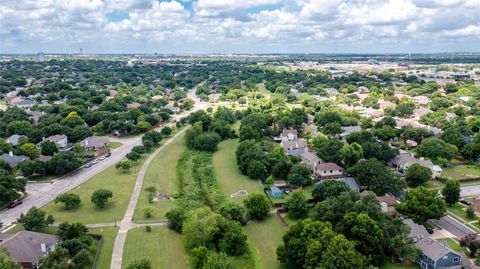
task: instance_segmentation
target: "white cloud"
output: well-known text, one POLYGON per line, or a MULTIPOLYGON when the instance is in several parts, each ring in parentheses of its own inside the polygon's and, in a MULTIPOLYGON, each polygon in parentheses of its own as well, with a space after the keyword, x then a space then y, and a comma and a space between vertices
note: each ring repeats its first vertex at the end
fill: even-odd
MULTIPOLYGON (((288 46, 294 47, 300 51, 304 48, 340 47, 370 50, 375 48, 375 44, 391 45, 393 50, 405 45, 423 48, 426 43, 444 44, 445 50, 457 50, 450 45, 455 43, 455 37, 462 37, 462 44, 478 44, 480 37, 480 0, 257 0, 198 0, 191 2, 183 0, 1 0, 0 19, 2 25, 0 29, 1 51, 34 50, 40 45, 60 51, 63 47, 80 43, 95 44, 102 42, 102 49, 115 48, 120 44, 128 50, 137 51, 135 42, 129 43, 132 39, 153 45, 175 43, 194 50, 200 47, 206 50, 213 48, 212 44, 221 44, 227 49, 233 46, 246 52, 252 47, 269 47, 281 49, 288 46), (108 15, 112 12, 127 14, 124 19, 109 21, 108 15)), ((470 45, 472 50, 478 50, 478 45, 470 45)))

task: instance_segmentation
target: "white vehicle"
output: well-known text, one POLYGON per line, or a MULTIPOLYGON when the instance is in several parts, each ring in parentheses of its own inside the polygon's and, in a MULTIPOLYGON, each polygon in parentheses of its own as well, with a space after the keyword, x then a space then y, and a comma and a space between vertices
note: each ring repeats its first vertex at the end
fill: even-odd
POLYGON ((94 160, 91 162, 93 165, 98 163, 100 161, 96 159, 97 160, 94 160))

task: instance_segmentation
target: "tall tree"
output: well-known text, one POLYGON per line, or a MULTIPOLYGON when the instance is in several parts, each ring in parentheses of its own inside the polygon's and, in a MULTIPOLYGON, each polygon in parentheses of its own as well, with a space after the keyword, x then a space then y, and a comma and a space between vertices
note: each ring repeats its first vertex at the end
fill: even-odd
POLYGON ((442 195, 444 196, 446 204, 452 205, 458 202, 460 198, 460 194, 461 190, 460 184, 457 180, 451 179, 452 180, 448 180, 442 190, 442 195))
POLYGON ((409 190, 400 203, 396 205, 396 209, 401 213, 411 218, 415 222, 420 224, 424 224, 427 220, 432 219, 437 219, 445 215, 446 210, 445 203, 442 198, 438 195, 436 190, 429 190, 423 187, 420 187, 409 190))

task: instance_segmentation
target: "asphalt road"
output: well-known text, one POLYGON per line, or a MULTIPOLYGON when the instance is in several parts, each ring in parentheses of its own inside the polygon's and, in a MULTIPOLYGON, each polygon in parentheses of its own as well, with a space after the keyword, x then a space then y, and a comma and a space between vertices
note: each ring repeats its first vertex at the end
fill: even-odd
POLYGON ((461 194, 460 192, 461 197, 475 196, 480 194, 480 185, 474 185, 472 186, 467 186, 461 187, 461 194))
POLYGON ((120 147, 112 150, 112 155, 104 160, 89 168, 82 168, 76 171, 75 173, 57 180, 52 181, 52 183, 27 183, 26 187, 27 195, 22 204, 12 209, 6 209, 0 212, 0 221, 3 225, 4 228, 10 225, 18 219, 22 213, 24 213, 34 206, 37 207, 41 207, 53 200, 57 196, 74 188, 104 170, 120 161, 135 145, 141 144, 141 137, 136 137, 132 138, 110 138, 110 141, 116 141, 124 144, 120 147))
POLYGON ((443 228, 455 236, 459 238, 462 238, 471 233, 475 233, 475 232, 463 224, 448 215, 443 217, 438 220, 431 220, 433 223, 443 228))

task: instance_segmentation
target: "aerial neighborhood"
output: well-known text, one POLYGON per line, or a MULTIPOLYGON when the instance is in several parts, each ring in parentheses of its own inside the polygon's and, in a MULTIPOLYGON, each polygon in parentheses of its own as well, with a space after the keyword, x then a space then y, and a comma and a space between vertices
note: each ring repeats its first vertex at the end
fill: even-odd
POLYGON ((467 55, 453 62, 444 62, 443 55, 416 55, 412 58, 398 57, 387 60, 373 55, 324 57, 291 55, 252 57, 237 55, 228 57, 167 55, 40 55, 0 56, 0 84, 3 97, 0 107, 0 268, 71 269, 94 268, 191 268, 200 269, 223 268, 424 268, 476 268, 480 263, 480 153, 480 69, 478 56, 467 55))

